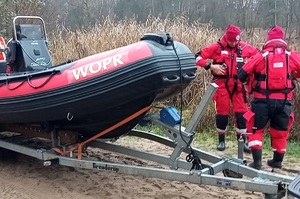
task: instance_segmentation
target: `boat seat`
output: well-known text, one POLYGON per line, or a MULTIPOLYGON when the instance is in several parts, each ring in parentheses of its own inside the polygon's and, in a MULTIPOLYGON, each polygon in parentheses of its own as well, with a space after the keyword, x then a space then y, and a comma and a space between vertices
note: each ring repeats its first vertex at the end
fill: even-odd
POLYGON ((52 60, 49 52, 48 45, 46 39, 42 36, 41 31, 42 26, 34 24, 21 24, 16 26, 16 31, 17 39, 15 40, 14 38, 8 42, 7 47, 6 53, 7 61, 12 68, 13 72, 37 71, 45 70, 46 69, 52 67, 52 60))

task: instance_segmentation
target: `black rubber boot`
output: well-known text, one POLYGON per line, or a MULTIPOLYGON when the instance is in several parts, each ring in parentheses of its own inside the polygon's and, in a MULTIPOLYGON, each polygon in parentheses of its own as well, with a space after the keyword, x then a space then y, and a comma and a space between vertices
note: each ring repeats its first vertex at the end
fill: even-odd
POLYGON ((274 168, 278 168, 281 169, 282 167, 282 163, 284 156, 285 155, 277 152, 274 152, 273 155, 273 159, 267 161, 267 164, 270 166, 274 168))
POLYGON ((252 150, 253 162, 249 164, 249 167, 251 167, 258 170, 261 170, 262 165, 261 161, 262 157, 262 150, 256 150, 254 149, 252 150))
MULTIPOLYGON (((244 134, 242 137, 244 141, 244 145, 243 150, 245 153, 249 153, 250 155, 251 151, 251 150, 248 146, 247 138, 244 134)), ((240 136, 241 135, 237 135, 237 140, 239 140, 240 136)))
POLYGON ((219 140, 219 143, 217 147, 217 150, 222 151, 226 150, 225 149, 225 134, 221 135, 218 136, 219 140))

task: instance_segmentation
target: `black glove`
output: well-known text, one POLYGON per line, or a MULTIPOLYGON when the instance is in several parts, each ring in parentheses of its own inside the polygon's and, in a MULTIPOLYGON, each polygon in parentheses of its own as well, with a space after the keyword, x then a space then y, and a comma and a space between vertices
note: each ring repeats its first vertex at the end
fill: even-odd
POLYGON ((201 52, 202 51, 197 52, 195 55, 195 60, 199 55, 200 57, 201 52))

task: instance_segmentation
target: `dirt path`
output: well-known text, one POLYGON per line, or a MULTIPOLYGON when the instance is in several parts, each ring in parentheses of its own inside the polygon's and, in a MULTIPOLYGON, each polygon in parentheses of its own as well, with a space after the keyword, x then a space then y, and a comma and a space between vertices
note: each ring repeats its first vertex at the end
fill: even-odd
MULTIPOLYGON (((232 190, 210 186, 198 185, 187 183, 150 178, 146 178, 139 176, 126 175, 105 171, 97 171, 71 168, 58 166, 48 167, 44 167, 40 161, 26 156, 20 156, 17 161, 0 161, 0 198, 5 199, 41 199, 39 198, 48 199, 83 199, 81 198, 90 199, 98 198, 105 199, 115 198, 126 199, 146 199, 150 198, 165 199, 179 199, 200 198, 211 199, 215 198, 224 199, 258 199, 262 198, 261 194, 249 192, 232 190)), ((133 141, 135 148, 140 147, 149 151, 169 152, 167 148, 146 140, 121 139, 117 143, 124 145, 128 145, 133 146, 133 141)), ((123 162, 132 161, 132 160, 121 155, 104 153, 96 149, 90 149, 89 154, 95 156, 103 156, 99 158, 109 158, 110 160, 123 162)), ((149 164, 146 162, 138 161, 139 164, 149 164)))

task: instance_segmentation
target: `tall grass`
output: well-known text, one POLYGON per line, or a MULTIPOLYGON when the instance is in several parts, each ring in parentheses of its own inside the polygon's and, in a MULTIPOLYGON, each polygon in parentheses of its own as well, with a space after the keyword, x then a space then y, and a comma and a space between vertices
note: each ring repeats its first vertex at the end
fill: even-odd
MULTIPOLYGON (((185 44, 195 53, 205 46, 219 39, 223 32, 214 28, 209 24, 202 24, 197 22, 189 24, 187 19, 183 17, 179 17, 173 20, 150 17, 145 23, 139 23, 134 19, 128 19, 117 22, 108 18, 101 24, 91 27, 84 31, 77 31, 73 32, 63 28, 59 28, 50 35, 50 49, 55 64, 64 62, 68 59, 79 59, 97 53, 113 49, 136 42, 142 37, 144 33, 153 32, 170 32, 175 40, 179 41, 185 44)), ((209 73, 199 68, 196 78, 185 90, 182 97, 184 105, 184 116, 186 122, 195 109, 208 85, 211 77, 209 73)), ((211 104, 208 108, 198 127, 198 130, 211 129, 214 125, 214 106, 211 104)), ((266 36, 265 32, 259 30, 253 37, 248 37, 244 32, 242 37, 251 44, 261 48, 266 36)), ((300 109, 300 101, 298 91, 295 92, 295 109, 296 115, 295 124, 291 136, 293 138, 300 138, 299 132, 300 126, 298 123, 298 113, 300 109)), ((180 108, 181 98, 179 95, 160 103, 167 105, 174 105, 180 108)), ((298 49, 297 41, 293 41, 291 48, 298 49)))

